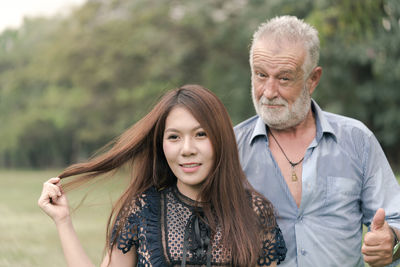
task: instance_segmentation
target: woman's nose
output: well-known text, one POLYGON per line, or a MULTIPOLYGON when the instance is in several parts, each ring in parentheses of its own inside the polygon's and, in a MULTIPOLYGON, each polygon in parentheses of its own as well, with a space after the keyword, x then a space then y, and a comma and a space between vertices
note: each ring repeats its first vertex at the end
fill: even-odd
POLYGON ((196 150, 194 140, 191 139, 193 138, 185 138, 183 144, 182 151, 182 155, 187 156, 188 156, 192 155, 196 153, 196 150))

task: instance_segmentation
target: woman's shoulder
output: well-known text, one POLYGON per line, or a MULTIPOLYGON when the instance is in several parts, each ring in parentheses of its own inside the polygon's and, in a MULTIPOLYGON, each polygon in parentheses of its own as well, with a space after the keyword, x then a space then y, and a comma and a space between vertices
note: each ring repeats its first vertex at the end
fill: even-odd
POLYGON ((275 227, 277 225, 276 220, 276 214, 273 206, 271 202, 266 198, 255 190, 250 190, 252 191, 248 191, 248 193, 250 197, 251 204, 254 211, 259 219, 261 224, 264 229, 266 228, 271 229, 275 227))
POLYGON ((122 250, 123 253, 127 253, 131 249, 133 245, 137 248, 139 245, 140 234, 145 234, 147 239, 151 240, 158 236, 159 215, 160 203, 160 193, 162 192, 154 187, 150 187, 143 192, 138 194, 125 204, 124 208, 119 214, 116 220, 112 234, 115 243, 118 249, 122 250))
POLYGON ((251 198, 251 203, 253 208, 255 212, 259 215, 262 213, 267 212, 268 214, 269 215, 275 217, 274 208, 271 202, 265 197, 256 191, 252 191, 250 192, 251 198))
POLYGON ((146 209, 147 211, 149 206, 154 208, 154 207, 158 205, 161 191, 152 186, 141 193, 136 194, 135 196, 131 196, 130 199, 125 202, 119 213, 119 217, 129 217, 141 215, 146 209))
POLYGON ((276 262, 278 264, 285 259, 287 251, 286 245, 281 231, 277 223, 276 218, 276 214, 274 208, 272 204, 269 200, 259 193, 255 191, 251 192, 251 197, 253 208, 259 219, 260 224, 262 229, 261 231, 262 241, 262 252, 258 260, 258 266, 270 266, 271 262, 276 262))
POLYGON ((126 202, 118 214, 115 224, 117 225, 124 225, 125 228, 128 229, 134 228, 143 223, 149 220, 152 221, 157 220, 159 212, 160 206, 160 195, 163 190, 158 190, 154 187, 151 187, 136 195, 126 202))
POLYGON ((143 199, 148 200, 159 199, 161 192, 165 189, 157 189, 156 187, 152 186, 146 190, 136 198, 139 199, 143 199))

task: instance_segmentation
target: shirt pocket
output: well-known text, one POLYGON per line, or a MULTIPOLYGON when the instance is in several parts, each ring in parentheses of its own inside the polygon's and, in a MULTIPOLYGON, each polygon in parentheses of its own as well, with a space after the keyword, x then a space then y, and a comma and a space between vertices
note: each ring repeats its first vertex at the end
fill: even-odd
POLYGON ((357 179, 352 178, 348 177, 328 176, 327 179, 326 197, 325 204, 326 202, 326 207, 331 208, 334 210, 341 209, 337 212, 344 211, 353 211, 359 208, 359 203, 361 191, 361 182, 357 179))
POLYGON ((347 177, 327 176, 326 191, 325 208, 323 209, 323 213, 327 219, 325 223, 334 225, 343 229, 354 227, 354 220, 357 221, 361 215, 360 208, 361 182, 357 179, 347 177))
POLYGON ((332 176, 328 176, 327 179, 327 196, 328 198, 345 197, 359 196, 361 191, 361 187, 359 184, 360 182, 356 179, 344 177, 332 176))

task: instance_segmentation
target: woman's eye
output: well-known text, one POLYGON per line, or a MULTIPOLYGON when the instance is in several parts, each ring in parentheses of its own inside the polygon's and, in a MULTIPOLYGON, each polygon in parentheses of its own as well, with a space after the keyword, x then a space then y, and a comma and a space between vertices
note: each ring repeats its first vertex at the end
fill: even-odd
POLYGON ((198 137, 207 137, 207 135, 205 131, 199 131, 201 132, 197 132, 196 135, 198 137))
POLYGON ((171 134, 173 135, 168 135, 167 138, 169 140, 177 140, 178 138, 178 136, 176 135, 171 134))

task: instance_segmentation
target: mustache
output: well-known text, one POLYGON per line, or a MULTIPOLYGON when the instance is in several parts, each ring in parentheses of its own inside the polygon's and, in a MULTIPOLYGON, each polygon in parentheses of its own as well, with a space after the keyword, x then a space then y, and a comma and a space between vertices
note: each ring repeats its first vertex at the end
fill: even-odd
POLYGON ((260 104, 267 105, 282 105, 287 106, 287 101, 285 101, 285 100, 281 98, 277 98, 270 100, 263 96, 260 99, 260 104))

